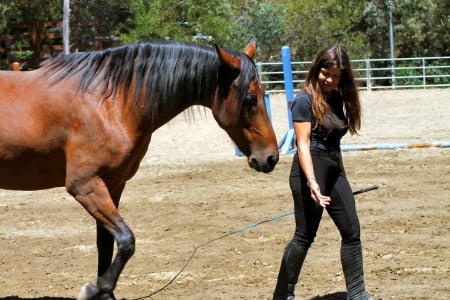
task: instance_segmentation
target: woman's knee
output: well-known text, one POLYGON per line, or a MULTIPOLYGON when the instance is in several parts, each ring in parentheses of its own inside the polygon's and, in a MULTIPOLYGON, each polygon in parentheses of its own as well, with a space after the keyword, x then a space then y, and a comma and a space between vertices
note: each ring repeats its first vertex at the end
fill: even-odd
POLYGON ((293 237, 290 243, 293 244, 304 247, 304 248, 308 249, 314 241, 315 237, 315 235, 307 235, 296 232, 293 237))
POLYGON ((360 231, 359 224, 354 226, 349 226, 349 227, 345 229, 343 228, 340 229, 341 238, 342 240, 342 244, 345 244, 356 243, 360 242, 360 231))

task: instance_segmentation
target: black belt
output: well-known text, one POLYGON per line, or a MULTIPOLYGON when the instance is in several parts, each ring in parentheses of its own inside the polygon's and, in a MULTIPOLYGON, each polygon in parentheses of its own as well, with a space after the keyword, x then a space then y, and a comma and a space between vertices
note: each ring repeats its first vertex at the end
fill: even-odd
POLYGON ((325 150, 311 149, 310 151, 312 156, 319 156, 328 157, 335 160, 339 160, 341 156, 341 151, 333 150, 325 150))

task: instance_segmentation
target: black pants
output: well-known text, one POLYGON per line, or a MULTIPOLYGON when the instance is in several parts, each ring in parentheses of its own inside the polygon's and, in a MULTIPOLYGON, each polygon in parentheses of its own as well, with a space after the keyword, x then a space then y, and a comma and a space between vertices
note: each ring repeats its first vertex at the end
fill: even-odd
MULTIPOLYGON (((365 291, 362 262, 362 256, 360 236, 360 226, 356 211, 354 197, 352 191, 339 162, 340 153, 332 152, 311 151, 315 175, 317 181, 323 194, 331 197, 331 202, 326 208, 328 213, 340 231, 341 237, 341 260, 347 288, 347 299, 354 300, 370 299, 365 291)), ((273 298, 275 300, 294 299, 294 290, 304 261, 308 250, 315 238, 324 209, 318 205, 312 200, 307 182, 299 163, 299 156, 295 153, 290 176, 290 184, 294 201, 294 206, 296 225, 296 229, 293 237, 286 247, 282 259, 273 298)))
MULTIPOLYGON (((315 175, 317 181, 323 194, 331 197, 331 203, 325 208, 340 232, 342 240, 342 245, 349 244, 360 244, 360 226, 355 206, 355 202, 350 185, 339 163, 339 153, 334 153, 330 154, 322 151, 312 151, 312 157, 315 175)), ((292 165, 290 176, 290 185, 294 201, 294 208, 296 224, 296 228, 294 236, 291 242, 308 249, 314 241, 323 213, 323 208, 316 204, 311 197, 310 192, 305 175, 301 169, 299 162, 298 154, 295 154, 292 165)))

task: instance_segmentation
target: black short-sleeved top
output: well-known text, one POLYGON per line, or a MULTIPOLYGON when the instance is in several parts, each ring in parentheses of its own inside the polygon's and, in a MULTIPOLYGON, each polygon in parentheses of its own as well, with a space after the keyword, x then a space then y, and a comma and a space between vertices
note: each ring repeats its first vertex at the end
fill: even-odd
POLYGON ((296 96, 291 107, 292 119, 293 121, 306 122, 311 122, 311 139, 310 148, 313 150, 336 151, 340 151, 340 144, 341 138, 345 135, 348 130, 348 122, 344 112, 344 105, 342 96, 337 92, 333 92, 332 96, 326 100, 332 110, 334 121, 334 125, 330 119, 325 119, 326 127, 320 126, 315 127, 315 120, 312 109, 312 96, 305 91, 301 91, 296 96))

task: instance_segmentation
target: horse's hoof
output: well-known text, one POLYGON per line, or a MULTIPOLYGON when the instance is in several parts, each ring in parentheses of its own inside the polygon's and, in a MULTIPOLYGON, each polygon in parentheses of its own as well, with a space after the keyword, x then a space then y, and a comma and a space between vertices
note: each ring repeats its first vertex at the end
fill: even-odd
POLYGON ((115 296, 113 295, 115 294, 104 294, 100 296, 97 298, 100 300, 116 300, 115 296))
POLYGON ((99 292, 99 288, 95 285, 91 284, 85 284, 81 289, 78 295, 77 300, 90 300, 95 298, 99 292))

